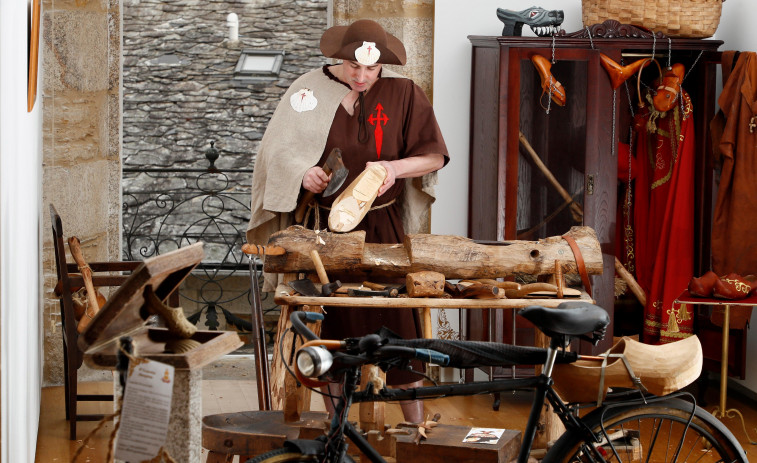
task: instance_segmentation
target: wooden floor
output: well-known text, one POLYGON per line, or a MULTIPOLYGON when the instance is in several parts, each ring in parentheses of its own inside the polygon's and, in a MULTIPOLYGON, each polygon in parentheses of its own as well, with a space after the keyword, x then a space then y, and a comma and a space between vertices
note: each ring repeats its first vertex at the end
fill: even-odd
MULTIPOLYGON (((502 395, 502 405, 499 411, 492 411, 492 396, 462 397, 430 400, 425 403, 426 413, 430 416, 440 412, 442 423, 453 425, 521 429, 525 426, 531 394, 520 392, 502 395)), ((43 388, 36 459, 37 463, 70 462, 77 449, 82 446, 82 439, 97 426, 97 422, 81 422, 78 426, 78 441, 68 441, 68 423, 65 419, 62 387, 43 388)), ((254 381, 244 378, 203 380, 203 415, 258 409, 254 381)), ((108 442, 113 427, 110 421, 89 441, 76 461, 97 463, 106 461, 108 442)), ((757 404, 740 400, 736 397, 728 397, 727 409, 737 408, 744 416, 748 431, 752 438, 757 438, 757 404)), ((757 451, 749 442, 739 419, 723 419, 751 456, 757 451)), ((387 424, 395 424, 403 420, 398 405, 388 403, 386 411, 387 424)), ((112 392, 112 383, 84 383, 85 392, 112 392)), ((111 407, 104 405, 84 404, 84 412, 97 413, 112 413, 111 407)), ((711 411, 717 403, 717 386, 708 388, 706 408, 711 411)), ((323 402, 318 397, 313 404, 313 410, 323 410, 323 402)), ((358 416, 351 416, 354 421, 358 416)))

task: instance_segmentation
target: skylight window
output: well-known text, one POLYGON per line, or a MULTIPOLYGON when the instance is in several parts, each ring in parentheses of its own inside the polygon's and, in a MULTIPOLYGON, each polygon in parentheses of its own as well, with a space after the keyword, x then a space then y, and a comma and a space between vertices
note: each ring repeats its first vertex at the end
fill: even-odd
POLYGON ((234 71, 234 76, 236 79, 265 78, 272 78, 278 76, 279 74, 284 55, 284 51, 261 50, 244 49, 241 54, 234 71))

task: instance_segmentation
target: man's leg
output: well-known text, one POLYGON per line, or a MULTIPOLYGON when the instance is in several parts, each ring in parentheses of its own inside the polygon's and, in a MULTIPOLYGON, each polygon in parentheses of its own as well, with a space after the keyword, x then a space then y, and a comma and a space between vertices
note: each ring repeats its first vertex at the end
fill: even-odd
MULTIPOLYGON (((421 423, 424 419, 424 409, 422 400, 414 400, 400 401, 400 404, 403 414, 405 422, 416 423, 421 423)), ((420 380, 415 382, 403 385, 397 387, 401 389, 405 389, 421 387, 424 381, 420 380)))

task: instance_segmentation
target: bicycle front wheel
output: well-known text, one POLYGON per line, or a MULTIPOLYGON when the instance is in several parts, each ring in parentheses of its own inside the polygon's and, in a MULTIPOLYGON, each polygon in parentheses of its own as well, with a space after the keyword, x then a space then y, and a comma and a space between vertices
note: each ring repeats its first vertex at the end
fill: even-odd
POLYGON ((690 425, 693 404, 679 399, 667 399, 653 403, 616 407, 600 408, 587 415, 582 421, 595 433, 602 437, 601 442, 586 442, 583 433, 575 429, 567 432, 558 440, 545 457, 542 463, 590 462, 597 461, 594 455, 599 454, 606 462, 747 462, 746 454, 734 436, 722 423, 697 405, 690 425))
POLYGON ((315 462, 319 459, 314 455, 307 455, 285 448, 280 448, 264 453, 246 461, 245 463, 274 463, 297 462, 315 462))
MULTIPOLYGON (((287 448, 280 448, 264 453, 246 461, 245 463, 278 463, 301 462, 318 462, 322 460, 318 455, 306 455, 298 451, 287 448)), ((346 456, 342 459, 342 463, 354 463, 354 460, 348 455, 344 455, 346 456)))

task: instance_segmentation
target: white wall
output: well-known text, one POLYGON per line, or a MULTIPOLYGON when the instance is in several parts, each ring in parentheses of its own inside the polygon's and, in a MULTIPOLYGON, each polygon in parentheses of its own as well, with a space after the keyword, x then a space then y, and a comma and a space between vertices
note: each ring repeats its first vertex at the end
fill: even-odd
POLYGON ((38 96, 33 112, 27 114, 27 0, 1 0, 0 5, 0 324, 1 382, 0 425, 2 429, 1 462, 33 462, 35 453, 40 405, 41 369, 39 307, 40 286, 39 282, 41 187, 41 105, 41 78, 38 87, 38 96))
MULTIPOLYGON (((459 0, 436 0, 435 5, 434 61, 434 108, 450 152, 451 162, 440 172, 437 190, 437 200, 432 209, 432 233, 467 236, 468 158, 470 95, 471 47, 467 35, 500 36, 503 26, 496 16, 496 8, 504 8, 517 11, 537 5, 547 9, 563 10, 565 15, 563 29, 572 32, 582 28, 581 13, 581 2, 577 0, 544 0, 537 2, 530 0, 480 0, 464 2, 463 12, 459 0)), ((752 0, 729 0, 724 2, 720 26, 714 38, 726 42, 720 50, 755 50, 757 46, 757 29, 752 25, 757 14, 757 3, 752 0)), ((747 379, 743 384, 753 391, 757 391, 757 336, 751 331, 748 344, 747 379)), ((523 30, 523 35, 534 36, 527 25, 523 30)))

